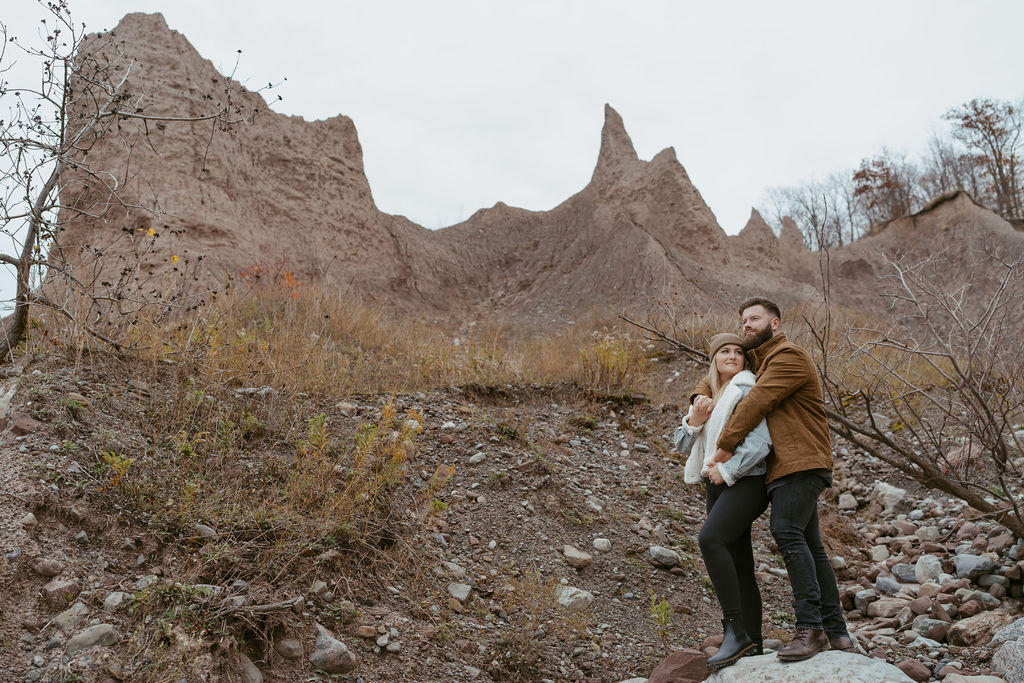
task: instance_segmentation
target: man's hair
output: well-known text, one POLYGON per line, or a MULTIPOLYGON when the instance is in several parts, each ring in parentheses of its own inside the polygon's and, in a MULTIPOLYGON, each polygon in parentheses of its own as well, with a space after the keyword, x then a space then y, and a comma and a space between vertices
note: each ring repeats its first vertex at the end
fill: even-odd
POLYGON ((741 304, 739 308, 739 314, 742 315, 745 310, 753 306, 758 305, 762 306, 771 314, 775 317, 781 319, 781 312, 777 304, 771 300, 763 297, 754 297, 748 299, 741 304))

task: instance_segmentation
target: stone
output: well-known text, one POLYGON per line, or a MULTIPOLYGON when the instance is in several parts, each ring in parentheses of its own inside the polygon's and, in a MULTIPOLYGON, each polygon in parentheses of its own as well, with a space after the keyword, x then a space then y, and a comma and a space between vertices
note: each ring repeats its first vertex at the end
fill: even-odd
POLYGON ((948 632, 947 639, 950 644, 962 646, 973 646, 987 643, 996 632, 1006 624, 1006 617, 996 612, 985 612, 955 622, 948 632))
POLYGON ((130 596, 128 593, 120 591, 113 591, 104 600, 103 606, 106 611, 114 612, 118 610, 130 596))
POLYGON ((916 581, 914 565, 906 563, 896 563, 889 569, 899 582, 912 583, 916 581))
POLYGON ((995 563, 988 559, 982 556, 961 553, 954 556, 953 560, 957 577, 971 579, 992 571, 995 567, 995 563))
POLYGON ((1024 640, 1019 640, 1006 641, 993 656, 991 661, 992 667, 999 674, 1009 683, 1021 683, 1024 679, 1024 640))
POLYGON ((658 665, 646 680, 650 683, 687 683, 703 681, 707 677, 706 656, 698 650, 690 648, 674 652, 662 661, 658 665))
POLYGON ((706 679, 708 683, 773 683, 807 681, 830 681, 836 683, 905 683, 913 680, 897 667, 882 660, 853 653, 840 651, 824 651, 807 660, 796 662, 783 662, 778 660, 774 653, 742 658, 734 664, 713 673, 706 679))
POLYGON ((855 496, 850 493, 847 492, 840 494, 838 501, 838 510, 856 510, 858 506, 858 502, 855 496))
POLYGON ((19 521, 19 525, 25 528, 31 528, 37 525, 38 522, 37 519, 33 513, 29 512, 24 515, 19 521))
POLYGON ((27 435, 35 432, 43 425, 27 414, 22 412, 16 412, 12 415, 11 422, 11 431, 16 435, 27 435))
POLYGON ((560 586, 556 591, 555 595, 557 603, 571 613, 581 611, 590 606, 594 599, 593 593, 571 586, 560 586))
POLYGON ((942 643, 946 638, 951 624, 942 620, 930 617, 926 615, 921 615, 913 620, 913 630, 923 636, 942 643))
POLYGON ((612 547, 611 541, 606 538, 595 538, 593 541, 593 546, 597 551, 602 552, 609 552, 612 547))
POLYGON ((876 481, 873 490, 873 500, 882 506, 886 512, 892 512, 895 507, 903 500, 906 495, 906 490, 885 483, 880 481, 876 481))
POLYGON ((893 595, 899 592, 902 588, 899 582, 890 577, 884 576, 879 576, 875 582, 876 589, 887 595, 893 595))
POLYGON ((43 557, 39 557, 34 560, 32 565, 32 569, 35 573, 48 578, 57 577, 61 572, 64 566, 59 561, 43 557))
POLYGON ((237 653, 236 657, 238 672, 240 677, 241 683, 263 683, 264 679, 263 675, 253 662, 243 653, 237 653))
POLYGON ((54 579, 49 582, 41 589, 44 600, 51 606, 55 606, 62 607, 78 596, 82 589, 79 583, 73 580, 64 580, 54 579))
POLYGON ((680 565, 682 560, 678 553, 670 549, 655 545, 649 547, 649 553, 652 560, 660 566, 669 569, 680 565))
POLYGON ((931 670, 917 659, 911 658, 905 658, 899 662, 896 666, 908 676, 915 681, 922 682, 926 681, 931 678, 931 670))
POLYGON ((211 527, 200 523, 194 525, 194 529, 201 538, 216 539, 218 535, 217 531, 211 527))
POLYGON ((317 634, 314 651, 309 660, 310 664, 318 670, 330 674, 338 674, 347 673, 355 668, 358 662, 356 656, 350 652, 343 642, 334 637, 332 633, 317 622, 317 634))
POLYGON ((591 555, 580 550, 571 545, 564 545, 562 549, 562 553, 567 564, 576 569, 583 569, 592 565, 593 559, 591 555))
POLYGON ((482 463, 486 459, 486 455, 483 453, 477 453, 469 458, 469 465, 476 465, 482 463))
POLYGON ((376 628, 370 625, 362 625, 357 627, 356 632, 357 637, 368 639, 376 639, 378 635, 376 628))
POLYGON ((914 576, 917 583, 923 584, 927 582, 936 580, 942 573, 942 565, 940 560, 933 555, 926 554, 919 557, 914 566, 914 576))
POLYGON ((301 642, 293 638, 284 638, 274 642, 274 650, 281 656, 286 659, 301 659, 304 653, 301 642))
POLYGON ((61 629, 66 629, 76 625, 88 614, 88 608, 82 602, 75 602, 70 608, 62 612, 52 619, 52 623, 56 625, 61 629))
POLYGON ((868 616, 888 618, 893 617, 902 609, 908 605, 908 601, 903 599, 895 598, 882 598, 869 604, 866 612, 868 616))
POLYGON ((923 542, 936 542, 940 536, 940 532, 938 528, 934 526, 922 526, 917 530, 916 535, 919 540, 923 542))
POLYGON ((80 650, 95 646, 112 646, 120 640, 120 636, 114 626, 109 624, 98 624, 88 628, 77 634, 68 640, 65 650, 65 654, 70 655, 80 650))
POLYGON ((883 562, 891 556, 888 547, 885 545, 876 545, 871 548, 869 552, 871 560, 875 562, 883 562))
POLYGON ((877 592, 873 589, 864 589, 856 593, 854 597, 854 602, 857 610, 866 613, 868 606, 879 598, 877 592))
POLYGON ((458 583, 452 583, 447 586, 447 591, 449 595, 460 603, 465 603, 469 598, 472 591, 472 587, 466 584, 458 583))

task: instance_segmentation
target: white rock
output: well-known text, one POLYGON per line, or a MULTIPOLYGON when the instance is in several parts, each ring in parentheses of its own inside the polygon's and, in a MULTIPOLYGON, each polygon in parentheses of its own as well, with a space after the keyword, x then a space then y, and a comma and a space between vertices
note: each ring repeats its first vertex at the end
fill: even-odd
POLYGON ((472 591, 472 587, 468 585, 459 583, 452 583, 448 585, 447 590, 450 596, 462 603, 469 599, 472 591))
POLYGON ((881 505, 887 511, 892 511, 899 502, 901 502, 906 495, 906 490, 890 485, 880 481, 876 481, 874 485, 873 494, 873 499, 881 505))
POLYGON ((880 562, 884 561, 890 557, 890 553, 887 546, 883 545, 875 545, 870 550, 870 556, 873 562, 880 562))
POLYGON ((843 510, 856 510, 858 506, 857 498, 848 492, 840 494, 838 501, 838 509, 843 510))
POLYGON ((813 658, 799 662, 783 662, 778 660, 775 654, 745 657, 728 667, 714 673, 706 679, 707 683, 776 683, 796 681, 828 681, 832 683, 903 683, 913 681, 897 667, 884 661, 852 653, 837 651, 827 651, 817 654, 813 658))
POLYGON ((606 538, 597 538, 593 540, 593 546, 597 551, 602 552, 608 552, 612 549, 612 544, 610 540, 606 538))
POLYGON ((920 584, 936 580, 942 573, 942 565, 940 560, 935 556, 926 554, 919 557, 915 563, 914 572, 915 580, 920 584))
POLYGON ((560 586, 556 592, 556 599, 559 604, 571 613, 585 609, 593 602, 594 598, 593 594, 575 587, 569 586, 560 586))

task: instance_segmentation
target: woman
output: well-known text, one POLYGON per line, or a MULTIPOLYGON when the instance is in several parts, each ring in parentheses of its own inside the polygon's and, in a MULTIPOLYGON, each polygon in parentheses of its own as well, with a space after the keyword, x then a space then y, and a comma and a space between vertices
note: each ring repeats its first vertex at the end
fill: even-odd
POLYGON ((761 597, 754 574, 754 564, 751 540, 751 524, 767 509, 768 501, 765 482, 766 467, 764 461, 771 448, 769 432, 764 420, 744 438, 729 460, 720 463, 714 460, 718 437, 736 406, 754 384, 755 376, 745 368, 745 357, 740 337, 729 332, 713 336, 710 343, 708 382, 713 396, 696 396, 684 421, 675 431, 675 445, 678 452, 689 452, 684 474, 686 483, 706 483, 707 518, 698 536, 700 548, 723 613, 724 638, 719 651, 707 661, 708 668, 714 670, 730 665, 746 654, 760 654, 762 650, 761 622, 762 614, 761 597))

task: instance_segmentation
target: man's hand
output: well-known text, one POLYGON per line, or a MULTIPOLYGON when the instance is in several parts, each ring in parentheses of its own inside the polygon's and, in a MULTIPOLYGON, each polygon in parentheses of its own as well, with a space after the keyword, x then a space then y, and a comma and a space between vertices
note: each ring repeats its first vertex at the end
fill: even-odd
POLYGON ((704 424, 709 418, 713 410, 715 403, 713 399, 707 396, 698 396, 694 401, 692 405, 692 410, 688 422, 689 425, 695 427, 704 424))
POLYGON ((717 464, 711 467, 707 472, 708 478, 715 484, 720 485, 724 483, 724 479, 719 470, 717 464))
POLYGON ((724 450, 719 448, 713 457, 710 462, 715 464, 720 463, 726 462, 733 457, 733 453, 724 450))

